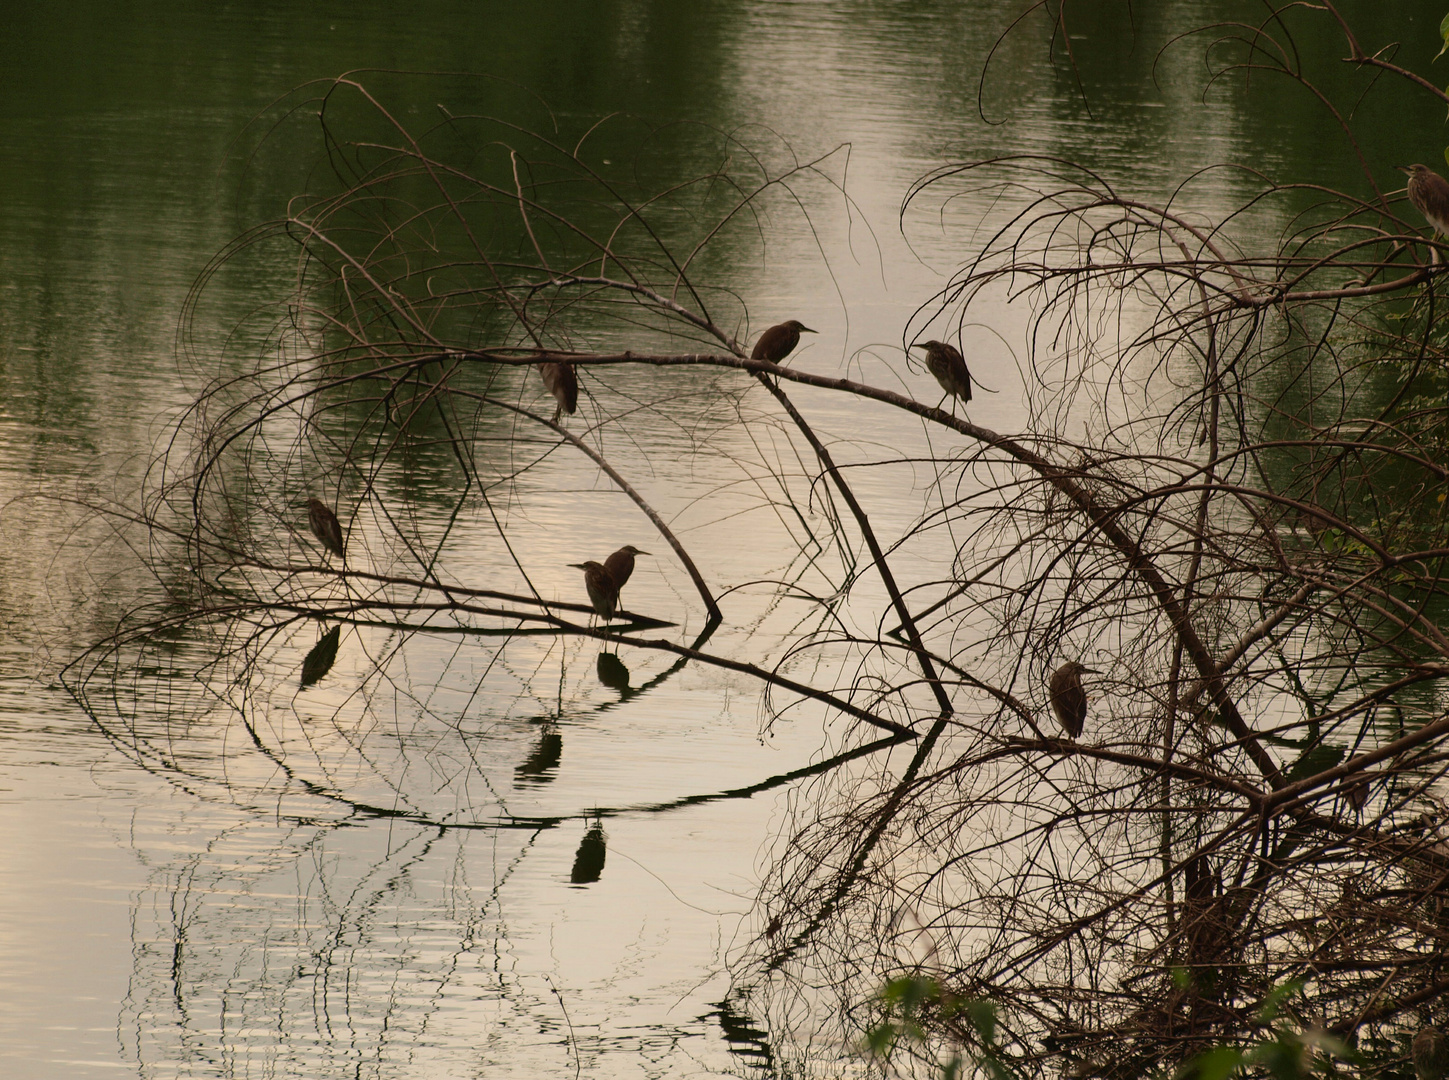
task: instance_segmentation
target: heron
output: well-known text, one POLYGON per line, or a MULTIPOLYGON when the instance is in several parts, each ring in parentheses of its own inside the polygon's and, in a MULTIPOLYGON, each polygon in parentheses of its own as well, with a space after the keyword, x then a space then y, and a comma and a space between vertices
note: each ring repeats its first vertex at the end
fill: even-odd
POLYGON ((1095 674, 1100 673, 1076 661, 1069 661, 1061 666, 1051 675, 1048 686, 1050 703, 1060 725, 1070 738, 1078 738, 1082 733, 1087 710, 1087 698, 1080 678, 1082 674, 1095 674))
POLYGON ((910 347, 926 350, 926 366, 946 394, 958 397, 965 403, 972 400, 971 378, 961 353, 951 345, 940 341, 930 340, 910 347))
POLYGON ((1441 1031, 1432 1025, 1428 1025, 1421 1028, 1412 1039, 1411 1048, 1411 1057, 1418 1080, 1444 1080, 1449 1073, 1449 1042, 1441 1031))
POLYGON ((1425 218, 1437 234, 1449 235, 1449 181, 1427 166, 1419 163, 1409 166, 1395 166, 1408 175, 1406 190, 1410 202, 1425 218))
POLYGON ((603 565, 611 576, 617 591, 621 591, 632 575, 635 567, 635 557, 639 555, 649 555, 650 553, 638 549, 632 545, 625 545, 607 557, 603 565))
POLYGON ((583 570, 585 586, 595 612, 607 622, 612 619, 617 606, 619 590, 617 583, 605 565, 592 560, 569 565, 574 568, 583 570))
POLYGON ((577 376, 572 362, 563 361, 559 362, 543 362, 538 365, 544 384, 557 403, 552 419, 554 423, 558 422, 562 413, 574 414, 577 408, 578 390, 577 376))
POLYGON ((751 359, 768 361, 778 364, 790 354, 799 342, 801 333, 818 333, 797 320, 793 319, 770 327, 763 332, 752 350, 751 359))
POLYGON ((340 523, 335 513, 323 502, 315 498, 308 498, 307 503, 309 525, 313 533, 326 549, 334 553, 345 561, 345 541, 340 523))

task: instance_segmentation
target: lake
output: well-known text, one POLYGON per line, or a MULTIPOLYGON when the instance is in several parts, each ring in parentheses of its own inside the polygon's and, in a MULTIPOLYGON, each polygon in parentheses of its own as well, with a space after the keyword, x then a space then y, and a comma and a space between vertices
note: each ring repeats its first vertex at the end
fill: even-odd
MULTIPOLYGON (((902 342, 946 333, 928 308, 982 240, 971 225, 1002 209, 997 191, 901 208, 913 182, 943 165, 1001 155, 1044 155, 1087 164, 1120 189, 1158 200, 1218 162, 1242 162, 1277 177, 1360 190, 1352 160, 1307 96, 1207 79, 1201 44, 1161 45, 1233 5, 1187 2, 1079 14, 1068 35, 1076 70, 1039 16, 1000 41, 1022 4, 779 2, 438 3, 422 13, 342 5, 218 4, 185 11, 147 2, 16 9, 1 19, 0 132, 0 734, 0 1072, 15 1080, 106 1077, 729 1076, 854 1068, 854 1046, 796 1046, 757 1017, 734 974, 769 920, 754 901, 785 834, 817 793, 811 767, 863 740, 836 712, 740 673, 573 636, 431 637, 372 628, 348 633, 328 678, 303 690, 294 674, 319 632, 310 621, 247 645, 223 622, 154 650, 124 651, 115 679, 92 682, 89 713, 64 686, 59 669, 158 593, 141 551, 97 507, 135 509, 158 493, 152 463, 200 392, 286 348, 265 328, 299 275, 295 247, 262 244, 227 263, 190 308, 193 284, 236 236, 286 213, 291 200, 336 189, 316 102, 346 72, 411 128, 489 144, 475 115, 581 140, 603 177, 631 191, 658 190, 724 169, 769 171, 820 159, 699 260, 728 331, 746 339, 789 317, 816 329, 790 359, 803 370, 864 380, 934 404, 940 393, 902 342)), ((831 529, 766 392, 741 373, 618 366, 587 374, 579 418, 687 547, 726 614, 710 652, 845 687, 861 655, 844 645, 795 657, 803 636, 831 634, 810 599, 832 595, 854 571, 834 553, 815 561, 806 531, 831 529), (643 401, 617 440, 602 420, 643 401)), ((447 446, 394 460, 375 483, 413 508, 406 529, 362 509, 349 516, 351 566, 392 567, 404 534, 441 547, 449 582, 518 593, 526 577, 545 599, 586 604, 578 563, 630 542, 644 550, 625 600, 688 645, 706 622, 691 580, 652 524, 586 460, 497 419, 465 417, 488 499, 462 500, 447 446)), ((792 389, 842 459, 900 457, 860 476, 857 491, 882 533, 896 535, 928 513, 938 492, 917 458, 940 434, 847 397, 792 389)), ((1024 344, 1029 316, 1004 293, 986 299, 959 337, 981 388, 965 415, 1007 433, 1032 425, 1024 344)), ((1444 139, 1439 109, 1384 94, 1359 119, 1385 188, 1403 182, 1387 163, 1438 159, 1444 139)), ((1407 41, 1399 61, 1428 72, 1437 16, 1349 5, 1375 38, 1407 41)), ((1185 212, 1211 219, 1255 190, 1251 176, 1221 169, 1184 187, 1185 212)), ((549 411, 530 369, 504 369, 464 382, 549 411)), ((947 535, 903 556, 917 577, 942 576, 969 538, 947 535)), ((276 463, 281 487, 327 484, 326 465, 299 452, 276 463)), ((838 612, 846 636, 885 604, 872 578, 838 612)), ((336 130, 371 132, 377 114, 335 91, 336 130)), ((652 349, 612 322, 579 347, 652 349)), ((303 511, 270 539, 311 558, 303 511)), ((453 314, 481 346, 487 322, 453 314)), ((363 498, 333 485, 329 501, 363 498)))

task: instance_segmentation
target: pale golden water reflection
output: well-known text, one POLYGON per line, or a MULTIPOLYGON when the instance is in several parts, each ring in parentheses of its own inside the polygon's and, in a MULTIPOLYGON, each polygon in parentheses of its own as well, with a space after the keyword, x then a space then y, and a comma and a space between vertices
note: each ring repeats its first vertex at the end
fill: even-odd
MULTIPOLYGON (((752 789, 825 758, 839 737, 815 707, 797 710, 763 734, 759 689, 747 679, 687 667, 639 695, 670 663, 626 656, 628 691, 591 644, 521 643, 498 662, 447 660, 467 708, 422 701, 373 706, 393 730, 357 731, 335 681, 262 704, 263 740, 178 686, 175 713, 148 711, 133 729, 102 731, 53 683, 53 663, 134 601, 135 567, 95 521, 22 498, 0 515, 0 1071, 8 1078, 120 1076, 700 1076, 744 1074, 773 1061, 740 1002, 726 1003, 728 957, 761 928, 750 906, 761 863, 800 781, 752 789), (308 767, 294 778, 257 745, 286 746, 308 767), (434 708, 460 718, 441 741, 423 721, 434 708)), ((929 394, 930 379, 905 367, 899 348, 908 320, 970 253, 968 223, 984 210, 967 199, 898 227, 897 209, 912 180, 947 161, 1009 152, 1085 157, 1115 180, 1155 195, 1222 159, 1337 184, 1317 159, 1332 133, 1300 102, 1266 110, 1236 91, 1203 94, 1201 54, 1184 47, 1150 73, 1156 41, 1216 10, 1209 3, 1152 4, 1131 35, 1114 15, 1085 20, 1079 48, 1094 108, 1084 110, 1071 75, 1047 62, 1040 31, 1013 37, 993 61, 978 116, 978 79, 988 49, 1017 6, 942 2, 901 5, 798 3, 446 5, 425 15, 271 4, 192 13, 73 4, 63 16, 11 12, 0 107, 0 497, 97 492, 129 499, 167 421, 211 376, 238 319, 288 279, 290 265, 256 265, 213 299, 181 364, 174 336, 188 288, 216 250, 314 182, 317 131, 285 124, 266 142, 246 122, 296 85, 358 67, 480 72, 497 82, 412 79, 399 107, 541 116, 540 97, 569 125, 616 111, 730 131, 772 155, 817 156, 848 142, 847 193, 808 189, 809 216, 772 210, 763 255, 720 259, 710 273, 743 296, 758 327, 791 315, 821 330, 794 362, 929 394)), ((647 493, 669 513, 717 588, 770 580, 791 562, 784 528, 739 481, 750 448, 722 428, 720 457, 647 493)), ((618 540, 651 549, 647 528, 588 471, 566 465, 540 479, 517 523, 538 582, 574 596, 585 521, 617 522, 618 540)), ((1026 314, 1002 305, 992 326, 967 330, 974 370, 988 388, 971 414, 1009 431, 1028 422, 1017 348, 1026 314)), ((759 585, 731 596, 720 651, 768 656, 786 640, 796 614, 759 585)), ((645 561, 630 587, 630 606, 697 628, 702 615, 678 566, 645 561)), ((875 446, 906 446, 919 429, 863 426, 858 404, 799 395, 825 430, 875 446)), ((878 521, 898 525, 922 514, 918 479, 907 467, 860 479, 878 521)), ((1207 214, 1247 189, 1244 177, 1224 171, 1191 186, 1189 208, 1207 214)), ((451 555, 478 580, 502 569, 498 554, 462 541, 451 555)), ((1386 161, 1414 124, 1438 119, 1398 114, 1381 126, 1386 161)), ((716 142, 703 136, 677 176, 704 172, 716 142)), ((640 456, 686 452, 663 425, 640 456)), ((405 656, 415 686, 439 655, 405 656)))

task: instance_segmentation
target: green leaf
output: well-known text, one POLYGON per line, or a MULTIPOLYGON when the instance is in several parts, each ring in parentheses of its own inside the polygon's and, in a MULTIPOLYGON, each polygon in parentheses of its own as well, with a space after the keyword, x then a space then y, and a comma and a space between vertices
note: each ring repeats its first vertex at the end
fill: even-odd
POLYGON ((1343 758, 1346 752, 1344 747, 1320 744, 1305 751, 1290 768, 1285 777, 1288 783, 1292 783, 1317 774, 1338 764, 1343 758))
POLYGON ((996 1007, 993 1002, 974 1000, 965 1005, 971 1023, 976 1032, 983 1042, 989 1045, 994 1042, 996 1019, 996 1007))
POLYGON ((301 676, 301 684, 303 688, 313 685, 328 673, 336 660, 340 638, 341 625, 338 624, 320 638, 308 653, 303 662, 301 676))
POLYGON ((1260 1044, 1251 1055, 1251 1060, 1266 1067, 1270 1076, 1277 1080, 1301 1080, 1310 1072, 1310 1059, 1303 1044, 1287 1032, 1280 1032, 1278 1039, 1260 1044))
POLYGON ((1436 60, 1447 51, 1449 51, 1449 14, 1441 21, 1439 31, 1444 44, 1440 51, 1434 58, 1436 60))
POLYGON ((1244 1065, 1244 1055, 1233 1047, 1221 1046, 1205 1052, 1191 1061, 1185 1074, 1196 1080, 1227 1080, 1244 1065))
POLYGON ((1447 164, 1449 164, 1449 146, 1446 146, 1444 152, 1444 156, 1447 164))
POLYGON ((892 1024, 885 1022, 867 1032, 865 1043, 870 1054, 877 1057, 888 1057, 894 1046, 897 1036, 897 1032, 892 1024))
POLYGON ((1278 1014, 1284 1001, 1300 992, 1305 984, 1303 980, 1295 979, 1289 979, 1276 986, 1272 987, 1259 1006, 1259 1019, 1264 1023, 1271 1022, 1278 1014))

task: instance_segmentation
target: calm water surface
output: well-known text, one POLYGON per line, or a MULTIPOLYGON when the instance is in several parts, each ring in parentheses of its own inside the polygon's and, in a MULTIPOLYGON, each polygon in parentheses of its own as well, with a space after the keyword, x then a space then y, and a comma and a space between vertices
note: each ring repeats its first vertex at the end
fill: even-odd
MULTIPOLYGON (((332 683, 270 702, 257 720, 304 775, 287 777, 222 707, 197 708, 189 686, 167 711, 152 697, 116 727, 97 723, 60 689, 54 670, 136 599, 134 568, 92 519, 29 498, 38 493, 129 500, 167 420, 212 373, 231 329, 251 305, 285 285, 290 266, 259 266, 220 285, 196 327, 195 365, 177 363, 176 329, 188 288, 210 258, 241 229, 276 215, 312 182, 321 147, 314 127, 247 123, 299 84, 360 68, 485 74, 494 81, 375 74, 400 110, 476 111, 537 121, 542 97, 569 129, 612 112, 733 132, 768 154, 814 156, 848 142, 851 207, 815 191, 809 214, 769 218, 767 244, 711 271, 746 300, 756 328, 792 315, 821 330, 796 362, 935 394, 899 357, 902 328, 966 256, 968 233, 896 214, 910 182, 943 162, 1017 151, 1084 158, 1120 183, 1154 196, 1217 160, 1247 161, 1286 178, 1353 184, 1332 162, 1333 131, 1302 101, 1204 90, 1200 50, 1172 52, 1151 78, 1152 54, 1167 32, 1218 16, 1221 4, 1152 4, 1134 29, 1115 15, 1082 20, 1075 43, 1094 108, 1084 109, 1069 72, 1048 62, 1041 26, 1008 41, 982 87, 981 63, 1018 4, 623 3, 440 4, 424 15, 330 5, 215 5, 190 13, 148 3, 7 11, 0 27, 0 499, 0 723, 0 1073, 9 1078, 333 1076, 703 1076, 747 1074, 776 1060, 731 989, 726 967, 761 929, 750 902, 771 841, 802 792, 786 775, 824 757, 843 735, 813 706, 770 725, 753 681, 628 654, 630 694, 599 681, 596 645, 522 643, 503 652, 408 656, 414 686, 438 663, 437 700, 353 709, 332 683)), ((715 589, 768 579, 790 560, 783 525, 733 486, 748 447, 724 429, 720 455, 696 458, 688 482, 658 476, 647 495, 670 514, 715 589)), ((629 541, 651 550, 649 529, 586 468, 564 462, 538 479, 520 521, 541 587, 582 600, 572 561, 629 541)), ((716 651, 756 661, 780 654, 792 621, 759 586, 731 595, 716 651)), ((973 367, 989 388, 971 416, 1005 431, 1023 426, 1022 376, 1003 344, 981 327, 973 367)), ((698 628, 699 606, 677 566, 644 561, 630 588, 630 606, 698 628)), ((1385 106, 1383 160, 1434 159, 1439 117, 1385 106)), ((920 433, 863 420, 854 406, 801 393, 824 430, 899 447, 920 433)), ((908 472, 861 478, 878 522, 901 524, 923 512, 919 486, 908 472)), ((1193 187, 1194 210, 1209 214, 1247 190, 1242 177, 1222 172, 1193 187)), ((718 140, 699 138, 697 159, 682 149, 675 180, 713 167, 718 140)), ((452 557, 482 580, 498 556, 462 541, 452 557)), ((681 434, 662 427, 639 454, 687 454, 681 434)), ((1012 343, 1026 315, 1003 305, 992 327, 1012 343)), ((1411 11, 1380 33, 1420 34, 1411 11)))

